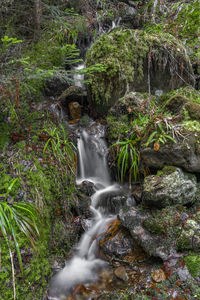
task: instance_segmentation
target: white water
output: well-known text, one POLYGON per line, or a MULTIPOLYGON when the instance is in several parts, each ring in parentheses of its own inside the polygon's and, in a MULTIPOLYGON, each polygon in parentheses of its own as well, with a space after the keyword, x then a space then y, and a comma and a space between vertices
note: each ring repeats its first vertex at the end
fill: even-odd
POLYGON ((103 139, 101 138, 102 130, 97 127, 94 127, 94 131, 91 135, 92 130, 90 130, 90 134, 85 130, 80 134, 80 138, 78 139, 79 161, 79 173, 77 176, 77 183, 80 184, 84 181, 89 181, 94 183, 94 193, 91 198, 91 202, 90 209, 93 215, 90 228, 84 233, 77 247, 76 254, 67 262, 65 267, 57 274, 53 280, 51 287, 49 299, 53 299, 58 300, 65 299, 65 296, 69 295, 78 284, 83 283, 88 283, 98 280, 98 270, 106 267, 106 262, 98 258, 98 241, 101 236, 106 230, 108 224, 116 218, 114 215, 107 214, 103 213, 104 209, 99 204, 102 196, 108 193, 115 192, 120 188, 117 184, 111 184, 108 169, 106 163, 106 154, 107 150, 103 139))
POLYGON ((85 64, 83 63, 80 64, 74 68, 75 72, 73 77, 75 86, 83 87, 84 74, 80 74, 78 71, 83 69, 85 68, 85 64))

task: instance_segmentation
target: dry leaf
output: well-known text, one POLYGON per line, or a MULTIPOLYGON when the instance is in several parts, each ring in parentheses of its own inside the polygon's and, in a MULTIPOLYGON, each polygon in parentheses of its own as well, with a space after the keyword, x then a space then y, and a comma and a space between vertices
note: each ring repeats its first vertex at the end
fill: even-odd
POLYGON ((160 145, 159 142, 155 142, 154 145, 154 150, 157 151, 160 149, 160 145))
POLYGON ((164 281, 162 280, 166 280, 166 277, 164 271, 161 269, 156 269, 158 270, 154 270, 151 274, 152 279, 156 282, 158 283, 164 281))

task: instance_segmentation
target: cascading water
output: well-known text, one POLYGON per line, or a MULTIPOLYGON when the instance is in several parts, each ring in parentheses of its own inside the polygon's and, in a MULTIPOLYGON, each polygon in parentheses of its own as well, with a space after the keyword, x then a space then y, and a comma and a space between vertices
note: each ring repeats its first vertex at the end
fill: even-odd
POLYGON ((79 65, 74 68, 74 70, 75 72, 73 77, 75 86, 83 87, 84 74, 80 74, 79 71, 84 69, 85 68, 85 64, 84 63, 80 63, 79 65))
POLYGON ((77 184, 80 184, 84 181, 89 181, 94 183, 94 193, 91 198, 90 210, 93 216, 90 222, 89 230, 85 232, 78 244, 76 254, 67 262, 65 267, 55 277, 52 282, 49 299, 65 299, 79 283, 89 283, 98 279, 97 270, 106 267, 106 262, 98 258, 98 244, 97 239, 102 233, 106 231, 107 225, 116 218, 115 216, 105 212, 106 210, 100 205, 101 196, 110 193, 118 191, 120 187, 116 184, 112 185, 106 163, 106 159, 107 149, 102 138, 104 131, 102 125, 93 125, 90 129, 90 134, 84 129, 79 135, 78 143, 79 159, 79 168, 77 178, 77 184))

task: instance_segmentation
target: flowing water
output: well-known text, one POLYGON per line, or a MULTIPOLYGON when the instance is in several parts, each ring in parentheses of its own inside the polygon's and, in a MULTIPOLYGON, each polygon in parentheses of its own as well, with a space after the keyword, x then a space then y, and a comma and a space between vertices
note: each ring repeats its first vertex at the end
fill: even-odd
POLYGON ((73 77, 75 86, 83 87, 84 74, 80 74, 79 71, 84 69, 85 68, 85 64, 84 63, 80 63, 79 65, 74 68, 74 70, 75 72, 73 77))
POLYGON ((79 283, 89 283, 98 279, 98 271, 106 267, 106 262, 98 258, 98 239, 107 228, 107 224, 114 220, 116 217, 108 212, 101 204, 101 197, 119 190, 119 186, 116 184, 112 184, 109 174, 106 162, 107 149, 103 139, 104 131, 103 127, 100 125, 91 125, 89 132, 83 129, 79 134, 78 144, 79 158, 79 164, 77 178, 77 184, 80 184, 85 181, 93 182, 94 186, 94 193, 91 198, 90 210, 93 216, 90 222, 89 228, 83 235, 77 247, 76 252, 72 258, 67 262, 65 267, 55 277, 52 282, 49 299, 67 299, 65 298, 79 283))

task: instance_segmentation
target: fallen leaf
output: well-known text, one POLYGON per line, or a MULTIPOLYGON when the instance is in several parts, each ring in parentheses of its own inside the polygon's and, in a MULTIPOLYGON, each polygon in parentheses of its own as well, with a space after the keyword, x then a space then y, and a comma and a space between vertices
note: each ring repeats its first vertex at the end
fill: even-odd
POLYGON ((166 280, 166 278, 165 274, 162 269, 156 269, 158 270, 154 270, 151 274, 152 279, 156 282, 158 283, 164 281, 162 280, 166 280))
POLYGON ((160 145, 159 142, 155 142, 154 145, 154 150, 157 151, 160 149, 160 145))

